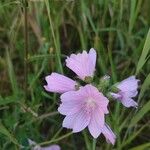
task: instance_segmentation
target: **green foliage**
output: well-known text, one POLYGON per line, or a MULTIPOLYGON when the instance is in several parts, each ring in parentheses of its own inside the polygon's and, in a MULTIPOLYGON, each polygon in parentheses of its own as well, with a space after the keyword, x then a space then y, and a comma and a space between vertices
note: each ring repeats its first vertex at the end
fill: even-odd
POLYGON ((115 149, 120 150, 124 149, 139 150, 149 149, 150 130, 149 125, 150 96, 149 92, 150 88, 150 63, 149 59, 150 43, 150 28, 149 30, 150 21, 149 17, 150 11, 149 7, 150 5, 150 0, 133 0, 129 1, 117 0, 67 0, 63 1, 59 0, 32 0, 28 1, 28 24, 29 48, 27 61, 28 65, 28 84, 27 95, 25 98, 24 79, 24 25, 24 15, 23 11, 25 5, 19 0, 1 0, 0 3, 0 91, 0 114, 1 118, 0 129, 0 149, 7 150, 20 149, 20 146, 24 146, 30 150, 27 139, 29 138, 44 146, 48 144, 58 143, 64 150, 93 149, 104 149, 108 150, 115 149), (111 83, 118 82, 131 75, 136 74, 141 81, 139 88, 139 97, 135 98, 139 105, 138 109, 129 108, 125 108, 119 103, 114 103, 109 107, 113 115, 106 117, 115 132, 117 136, 117 141, 114 147, 106 143, 102 135, 97 141, 93 140, 87 131, 77 134, 73 134, 61 127, 62 120, 62 116, 58 114, 57 109, 59 103, 59 95, 45 92, 43 86, 45 83, 44 77, 54 71, 66 74, 71 77, 72 73, 65 66, 65 58, 72 53, 76 53, 84 49, 89 50, 92 46, 96 49, 98 56, 96 71, 96 80, 99 81, 99 77, 106 74, 111 76, 111 83))

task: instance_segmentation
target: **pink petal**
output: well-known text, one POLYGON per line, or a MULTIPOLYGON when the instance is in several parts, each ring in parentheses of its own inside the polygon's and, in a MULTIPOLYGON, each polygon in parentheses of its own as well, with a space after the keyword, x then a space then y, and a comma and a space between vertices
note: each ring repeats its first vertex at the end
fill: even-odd
POLYGON ((100 135, 101 131, 101 129, 104 125, 104 114, 101 110, 97 109, 95 109, 92 114, 90 122, 88 126, 90 132, 93 137, 96 138, 100 135))
POLYGON ((121 95, 117 93, 109 93, 111 94, 113 98, 118 99, 122 98, 121 97, 121 95))
POLYGON ((102 129, 102 132, 104 135, 108 143, 112 143, 114 146, 115 143, 116 135, 115 135, 107 124, 106 123, 102 129))
POLYGON ((76 73, 79 77, 80 79, 84 80, 86 76, 87 77, 93 77, 95 69, 96 57, 96 51, 93 49, 91 49, 89 53, 89 54, 85 51, 83 51, 83 52, 76 55, 75 54, 71 54, 70 57, 67 57, 66 62, 66 66, 76 73))
POLYGON ((60 98, 61 98, 61 102, 68 102, 73 101, 79 103, 82 101, 85 96, 80 93, 83 93, 79 90, 77 91, 70 91, 63 94, 62 94, 60 98))
POLYGON ((139 103, 137 103, 131 98, 123 98, 121 101, 124 106, 127 107, 133 107, 137 108, 138 104, 139 103))
POLYGON ((69 78, 60 74, 56 73, 52 73, 51 75, 46 76, 46 78, 45 78, 47 83, 48 84, 44 86, 45 90, 50 92, 54 92, 63 93, 69 91, 75 90, 75 88, 76 82, 69 78))
POLYGON ((68 115, 64 118, 62 126, 69 129, 73 129, 73 124, 75 119, 77 115, 78 114, 74 114, 72 115, 68 115))
POLYGON ((94 48, 91 48, 89 52, 89 57, 92 63, 93 67, 94 69, 96 65, 96 52, 94 48))
POLYGON ((134 77, 136 76, 132 76, 120 82, 117 86, 121 91, 126 93, 127 95, 131 97, 135 97, 136 96, 138 92, 137 93, 138 84, 139 80, 134 77))
POLYGON ((78 113, 71 115, 67 115, 63 121, 63 127, 70 128, 68 129, 73 129, 74 134, 75 132, 79 132, 83 130, 88 125, 90 120, 90 116, 86 116, 88 115, 84 112, 85 111, 81 109, 78 113))
POLYGON ((57 145, 50 145, 52 146, 43 147, 39 150, 61 150, 61 148, 57 145))
POLYGON ((63 103, 59 106, 58 110, 61 114, 66 115, 71 115, 77 113, 82 107, 82 105, 77 104, 77 103, 70 100, 70 102, 63 103))
POLYGON ((88 114, 82 109, 77 113, 77 115, 74 121, 73 128, 73 132, 76 133, 74 132, 79 132, 83 130, 83 129, 87 127, 90 121, 90 115, 86 115, 88 114))

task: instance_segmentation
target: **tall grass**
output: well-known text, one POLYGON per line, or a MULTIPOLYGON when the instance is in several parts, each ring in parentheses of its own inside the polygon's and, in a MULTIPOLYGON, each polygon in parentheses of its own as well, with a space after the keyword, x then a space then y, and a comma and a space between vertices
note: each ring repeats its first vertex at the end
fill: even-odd
POLYGON ((149 126, 150 96, 149 92, 150 88, 150 63, 149 59, 150 49, 150 26, 149 11, 150 4, 149 0, 134 0, 130 1, 116 0, 108 1, 110 0, 74 0, 70 1, 52 0, 32 0, 28 1, 27 13, 28 23, 28 50, 27 61, 28 65, 27 86, 27 95, 25 98, 24 79, 24 49, 25 45, 24 30, 25 26, 24 21, 24 9, 22 1, 16 0, 9 0, 0 2, 0 94, 0 149, 7 150, 19 149, 19 145, 22 145, 29 149, 27 139, 32 139, 41 145, 45 145, 54 143, 58 143, 65 150, 105 149, 115 149, 120 150, 124 149, 139 150, 150 149, 149 138, 149 134, 150 130, 149 126), (117 135, 117 141, 114 147, 105 142, 104 137, 101 136, 94 142, 88 132, 73 134, 68 130, 62 129, 61 124, 63 117, 56 112, 59 102, 59 95, 44 92, 43 85, 45 84, 44 77, 54 71, 64 73, 69 76, 73 74, 65 67, 64 58, 72 53, 76 53, 85 49, 87 50, 93 46, 97 51, 98 55, 96 76, 101 76, 107 74, 111 76, 111 83, 119 81, 131 75, 136 74, 141 81, 138 100, 139 104, 138 109, 126 109, 120 104, 110 106, 112 111, 112 116, 106 117, 117 135))

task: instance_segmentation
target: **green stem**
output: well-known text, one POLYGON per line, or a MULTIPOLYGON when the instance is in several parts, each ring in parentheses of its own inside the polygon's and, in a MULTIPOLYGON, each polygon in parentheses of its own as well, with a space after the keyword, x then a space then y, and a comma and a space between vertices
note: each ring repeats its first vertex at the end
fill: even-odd
POLYGON ((51 30, 54 43, 56 50, 56 54, 59 67, 61 73, 63 74, 63 68, 61 63, 60 52, 60 46, 59 48, 58 44, 56 40, 56 37, 54 31, 54 27, 53 27, 51 15, 50 8, 49 0, 45 0, 46 7, 48 15, 50 26, 51 30))
POLYGON ((40 143, 37 145, 44 146, 42 145, 47 145, 53 143, 55 143, 63 139, 68 137, 69 136, 73 134, 71 131, 70 133, 68 133, 56 139, 52 139, 52 140, 40 143))
POLYGON ((96 139, 93 138, 93 141, 92 150, 96 150, 96 139))
POLYGON ((24 81, 25 95, 25 101, 27 97, 27 85, 28 71, 28 65, 27 61, 28 55, 28 13, 27 15, 28 4, 27 0, 25 0, 23 1, 24 9, 24 43, 25 41, 24 46, 24 81))
POLYGON ((90 146, 91 148, 90 144, 89 139, 88 139, 86 131, 81 132, 83 133, 84 138, 87 150, 91 150, 91 149, 90 146))

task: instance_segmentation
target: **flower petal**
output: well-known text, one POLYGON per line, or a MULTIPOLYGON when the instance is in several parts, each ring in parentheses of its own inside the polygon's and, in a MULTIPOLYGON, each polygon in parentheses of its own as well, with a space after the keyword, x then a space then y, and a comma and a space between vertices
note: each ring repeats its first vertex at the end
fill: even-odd
POLYGON ((126 94, 131 97, 135 97, 136 96, 138 92, 137 93, 138 84, 139 80, 134 77, 136 76, 133 76, 129 77, 126 79, 120 82, 117 86, 118 88, 126 94))
POLYGON ((66 62, 66 66, 76 73, 79 77, 80 79, 84 80, 86 76, 87 77, 93 77, 95 69, 96 57, 96 51, 93 49, 91 49, 89 53, 89 54, 85 51, 83 51, 83 52, 76 55, 75 54, 71 54, 70 57, 67 57, 66 62))
POLYGON ((44 86, 45 90, 50 92, 54 92, 63 93, 69 91, 75 90, 75 88, 76 82, 69 78, 60 74, 56 73, 52 73, 51 75, 46 76, 47 85, 44 86))
POLYGON ((121 97, 122 96, 118 93, 110 93, 112 97, 116 99, 120 99, 121 97))
POLYGON ((74 119, 76 118, 76 114, 72 114, 74 115, 68 115, 64 118, 62 126, 66 128, 71 129, 73 128, 74 119))
POLYGON ((77 113, 82 107, 82 105, 80 105, 76 102, 70 100, 70 102, 66 102, 61 104, 58 109, 59 112, 64 115, 71 115, 77 113))
POLYGON ((115 143, 116 135, 115 135, 107 124, 106 123, 102 129, 102 132, 104 135, 108 143, 112 143, 114 146, 115 143))
POLYGON ((123 98, 121 101, 124 106, 127 107, 133 107, 137 108, 138 104, 139 103, 137 103, 131 98, 123 98))
POLYGON ((91 48, 89 52, 89 57, 91 60, 93 66, 91 67, 95 68, 96 64, 96 52, 94 48, 91 48))
POLYGON ((88 126, 88 128, 91 134, 94 138, 96 138, 100 135, 101 131, 101 129, 104 125, 104 113, 102 113, 102 111, 98 109, 95 109, 92 114, 90 122, 88 126))
POLYGON ((82 131, 83 129, 87 127, 90 121, 90 115, 86 115, 88 114, 83 110, 85 109, 81 109, 77 114, 77 115, 74 121, 73 127, 73 131, 74 133, 82 131))
POLYGON ((79 132, 83 130, 88 125, 90 120, 90 116, 87 115, 85 111, 84 113, 84 110, 81 109, 80 111, 75 114, 71 115, 67 115, 63 121, 63 127, 70 128, 68 129, 73 129, 74 134, 75 132, 79 132))

